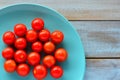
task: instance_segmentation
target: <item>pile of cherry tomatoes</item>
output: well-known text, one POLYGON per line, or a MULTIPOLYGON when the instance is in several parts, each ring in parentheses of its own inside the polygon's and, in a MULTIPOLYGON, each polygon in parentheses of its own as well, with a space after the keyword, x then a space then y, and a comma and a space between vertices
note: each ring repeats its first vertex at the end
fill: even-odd
POLYGON ((53 78, 59 78, 63 75, 64 71, 63 71, 62 67, 59 66, 55 63, 59 62, 63 62, 67 59, 68 55, 67 51, 63 48, 56 48, 56 46, 62 42, 64 38, 64 35, 61 31, 57 30, 53 31, 55 32, 50 33, 50 31, 44 27, 44 23, 43 19, 39 18, 34 18, 36 19, 32 20, 31 25, 32 29, 28 30, 27 29, 26 25, 25 25, 21 23, 15 25, 14 28, 14 32, 10 31, 5 32, 3 35, 3 42, 7 45, 8 45, 2 52, 2 57, 6 59, 4 63, 4 67, 5 71, 11 73, 15 71, 19 74, 17 75, 23 76, 23 77, 28 75, 30 71, 30 66, 32 66, 34 67, 32 71, 33 74, 36 79, 42 79, 46 77, 48 73, 48 70, 46 69, 50 69, 50 73, 53 78))

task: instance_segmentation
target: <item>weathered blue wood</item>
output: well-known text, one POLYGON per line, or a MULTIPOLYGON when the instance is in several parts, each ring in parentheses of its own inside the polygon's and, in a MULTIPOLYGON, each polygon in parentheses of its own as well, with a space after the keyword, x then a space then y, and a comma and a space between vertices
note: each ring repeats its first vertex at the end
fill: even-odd
POLYGON ((86 71, 85 78, 84 80, 120 80, 120 76, 119 78, 120 74, 120 60, 118 59, 89 59, 85 60, 87 61, 87 67, 86 71))
POLYGON ((120 0, 0 0, 0 7, 11 4, 22 3, 35 3, 45 5, 51 7, 55 9, 61 13, 70 20, 120 20, 120 0))
POLYGON ((120 21, 71 21, 73 25, 74 25, 78 32, 82 40, 84 47, 86 55, 86 57, 118 57, 119 59, 120 55, 120 21))
MULTIPOLYGON (((85 76, 85 80, 120 80, 120 60, 115 58, 119 58, 120 56, 120 21, 72 21, 70 22, 74 25, 78 32, 83 42, 84 47, 86 55, 87 58, 97 58, 95 59, 89 59, 85 60, 87 61, 87 68, 85 76), (111 59, 100 59, 101 58, 113 58, 111 59), (97 59, 98 57, 99 59, 97 59)), ((51 7, 55 9, 61 13, 70 20, 120 20, 120 0, 0 0, 0 7, 2 7, 10 4, 23 3, 29 2, 30 3, 35 3, 45 5, 51 7)))

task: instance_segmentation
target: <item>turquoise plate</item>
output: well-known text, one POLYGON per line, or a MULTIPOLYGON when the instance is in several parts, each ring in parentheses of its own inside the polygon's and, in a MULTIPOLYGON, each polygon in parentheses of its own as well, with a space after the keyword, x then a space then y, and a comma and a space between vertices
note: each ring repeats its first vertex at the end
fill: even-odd
MULTIPOLYGON (((85 69, 85 59, 84 52, 83 48, 82 43, 79 36, 74 27, 69 21, 60 14, 54 10, 49 8, 48 7, 34 4, 16 4, 18 5, 14 5, 10 6, 0 9, 0 37, 1 35, 0 44, 0 52, 2 52, 2 50, 7 46, 3 43, 2 38, 2 34, 6 31, 10 30, 13 31, 13 26, 17 23, 23 23, 27 25, 28 29, 32 28, 31 27, 31 20, 32 20, 37 17, 44 19, 45 23, 45 27, 49 29, 51 31, 57 30, 61 30, 64 34, 65 36, 64 40, 59 47, 63 47, 68 51, 69 55, 67 61, 66 61, 62 63, 58 63, 63 67, 64 71, 64 75, 59 79, 56 80, 83 80, 85 69)), ((24 77, 20 77, 16 72, 12 73, 9 73, 5 72, 3 65, 5 60, 3 59, 1 55, 0 56, 0 80, 37 80, 33 77, 32 72, 31 70, 31 72, 28 76, 24 77)), ((43 80, 55 80, 48 73, 48 76, 43 80)))

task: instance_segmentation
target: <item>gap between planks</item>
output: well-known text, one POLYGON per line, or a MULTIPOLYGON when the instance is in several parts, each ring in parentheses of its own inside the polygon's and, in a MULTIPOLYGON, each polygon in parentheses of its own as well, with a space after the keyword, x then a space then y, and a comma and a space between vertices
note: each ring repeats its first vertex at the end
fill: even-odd
POLYGON ((86 57, 86 59, 120 59, 120 57, 86 57))
POLYGON ((120 20, 67 20, 70 21, 74 21, 72 22, 77 21, 92 21, 90 22, 95 21, 106 21, 104 22, 109 21, 120 21, 120 20))

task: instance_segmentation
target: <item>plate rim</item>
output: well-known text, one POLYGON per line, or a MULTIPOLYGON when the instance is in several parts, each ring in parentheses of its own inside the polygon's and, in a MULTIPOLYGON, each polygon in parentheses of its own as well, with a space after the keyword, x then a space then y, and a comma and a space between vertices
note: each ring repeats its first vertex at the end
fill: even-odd
POLYGON ((84 80, 85 72, 86 68, 86 64, 85 53, 83 44, 81 38, 78 34, 77 30, 75 28, 72 24, 73 23, 71 23, 66 19, 68 18, 66 18, 60 13, 56 10, 52 8, 41 4, 33 3, 14 3, 16 4, 11 4, 1 7, 0 6, 0 11, 1 11, 8 8, 16 6, 27 5, 25 6, 29 5, 27 6, 33 6, 42 7, 52 11, 61 17, 67 22, 68 22, 71 27, 74 31, 76 35, 79 39, 80 43, 82 47, 82 48, 83 57, 82 55, 83 59, 84 65, 83 63, 84 68, 82 76, 82 80, 84 80))

